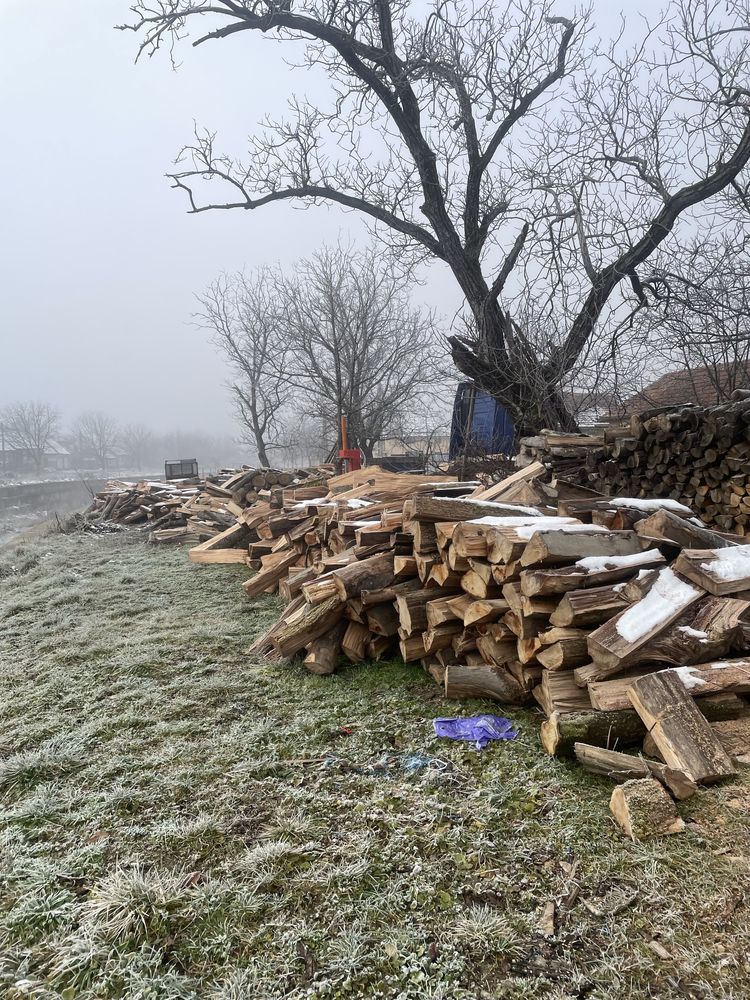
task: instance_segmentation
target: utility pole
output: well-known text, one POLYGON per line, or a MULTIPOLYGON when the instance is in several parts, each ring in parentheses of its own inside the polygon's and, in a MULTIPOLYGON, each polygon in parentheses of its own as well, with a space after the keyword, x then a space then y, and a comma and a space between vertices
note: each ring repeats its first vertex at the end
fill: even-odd
POLYGON ((3 473, 6 469, 6 461, 5 438, 5 425, 0 421, 0 448, 2 451, 2 465, 3 473))

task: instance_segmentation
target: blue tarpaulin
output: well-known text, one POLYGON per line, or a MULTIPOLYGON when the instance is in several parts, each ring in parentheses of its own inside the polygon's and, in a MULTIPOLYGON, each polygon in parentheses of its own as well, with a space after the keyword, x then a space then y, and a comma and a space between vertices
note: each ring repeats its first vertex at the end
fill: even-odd
POLYGON ((476 388, 472 382, 463 382, 458 384, 453 411, 449 457, 452 461, 466 452, 470 454, 511 454, 514 449, 514 427, 512 419, 506 409, 492 397, 476 388))

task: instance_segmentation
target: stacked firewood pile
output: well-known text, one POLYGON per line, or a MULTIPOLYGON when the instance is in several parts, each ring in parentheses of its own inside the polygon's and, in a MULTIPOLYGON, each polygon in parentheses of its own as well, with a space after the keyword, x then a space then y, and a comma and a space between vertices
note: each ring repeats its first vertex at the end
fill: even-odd
POLYGON ((251 648, 270 659, 301 657, 305 667, 316 674, 333 673, 342 656, 353 662, 395 656, 422 666, 451 698, 482 697, 507 705, 539 704, 546 717, 541 728, 542 743, 550 754, 575 754, 585 767, 624 783, 613 797, 612 810, 628 833, 673 832, 681 827, 670 796, 682 799, 704 785, 735 774, 735 757, 750 753, 750 708, 743 697, 750 689, 750 597, 750 549, 741 538, 699 527, 688 508, 670 500, 593 497, 565 486, 554 504, 550 487, 531 481, 542 470, 536 465, 485 491, 459 483, 452 487, 415 481, 408 496, 367 483, 328 497, 304 499, 292 490, 279 510, 254 517, 252 507, 243 517, 264 542, 249 542, 249 559, 260 559, 261 571, 243 585, 248 596, 276 590, 289 602, 281 617, 251 648), (650 756, 621 752, 645 743, 650 756), (365 503, 358 509, 349 507, 352 499, 365 503))
POLYGON ((108 522, 146 527, 153 542, 184 542, 192 544, 205 542, 235 525, 237 518, 249 504, 253 504, 263 495, 270 496, 270 490, 296 482, 324 482, 331 472, 330 468, 290 471, 244 468, 240 470, 221 470, 220 474, 203 480, 145 481, 136 482, 110 481, 105 489, 95 494, 84 516, 90 525, 108 522))
POLYGON ((689 504, 705 522, 727 531, 750 535, 750 400, 744 390, 737 393, 741 398, 713 407, 689 405, 678 408, 658 408, 632 417, 628 425, 608 428, 598 435, 566 435, 549 432, 522 441, 519 462, 543 461, 554 474, 607 493, 644 497, 668 497, 689 504))
POLYGON ((750 591, 750 546, 742 536, 709 529, 674 498, 606 497, 564 481, 544 483, 545 466, 535 462, 489 487, 452 478, 392 474, 376 468, 304 482, 275 483, 246 507, 227 494, 244 489, 240 477, 195 487, 142 484, 141 504, 158 523, 164 503, 186 519, 185 529, 209 534, 188 552, 194 563, 243 563, 258 571, 242 585, 248 597, 277 592, 287 604, 279 618, 250 648, 256 654, 273 660, 298 658, 315 674, 332 674, 343 659, 355 662, 397 656, 422 667, 450 698, 488 698, 503 705, 542 708, 541 742, 549 754, 575 755, 584 767, 618 781, 611 805, 618 822, 633 837, 678 831, 682 826, 673 801, 693 794, 697 787, 736 774, 736 760, 750 757, 750 591), (155 490, 177 490, 170 499, 155 490))

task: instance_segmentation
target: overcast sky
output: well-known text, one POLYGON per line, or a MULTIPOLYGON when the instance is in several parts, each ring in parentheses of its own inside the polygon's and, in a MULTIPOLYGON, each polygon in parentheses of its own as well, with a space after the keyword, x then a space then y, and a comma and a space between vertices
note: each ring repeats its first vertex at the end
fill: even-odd
MULTIPOLYGON (((0 167, 2 201, 0 355, 0 403, 36 397, 58 405, 67 421, 86 408, 106 410, 123 422, 141 422, 163 432, 180 426, 215 433, 233 428, 222 363, 202 332, 192 327, 193 296, 220 272, 280 260, 284 265, 342 234, 355 239, 365 238, 360 220, 335 208, 302 211, 280 204, 255 213, 233 212, 188 216, 180 193, 170 190, 164 174, 196 122, 218 130, 221 146, 242 154, 245 137, 265 114, 280 114, 293 90, 313 97, 323 86, 307 70, 303 75, 284 64, 276 42, 246 34, 238 39, 179 49, 180 69, 173 73, 166 54, 134 64, 137 36, 112 28, 129 17, 127 0, 38 0, 30 17, 28 0, 0 0, 0 113, 4 146, 0 167)), ((448 316, 458 303, 452 283, 436 274, 420 295, 448 316)), ((605 31, 617 16, 610 4, 597 0, 597 22, 605 31)))

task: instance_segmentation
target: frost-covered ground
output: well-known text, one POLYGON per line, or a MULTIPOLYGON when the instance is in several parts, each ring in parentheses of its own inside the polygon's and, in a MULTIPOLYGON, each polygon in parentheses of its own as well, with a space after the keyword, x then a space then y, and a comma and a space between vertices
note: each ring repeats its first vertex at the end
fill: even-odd
POLYGON ((445 703, 419 669, 396 664, 350 666, 331 679, 308 676, 297 665, 258 666, 243 651, 276 609, 272 597, 251 608, 238 589, 244 572, 236 567, 194 567, 179 549, 156 548, 131 533, 112 536, 51 536, 0 554, 0 996, 75 1000, 110 998, 265 1000, 344 997, 460 1000, 745 998, 750 994, 748 901, 750 897, 749 779, 711 790, 680 806, 689 832, 645 846, 625 842, 608 818, 609 783, 540 753, 535 715, 515 712, 522 738, 479 753, 432 736, 434 716, 489 708, 485 703, 445 703), (556 906, 556 933, 541 918, 551 900, 556 906))

